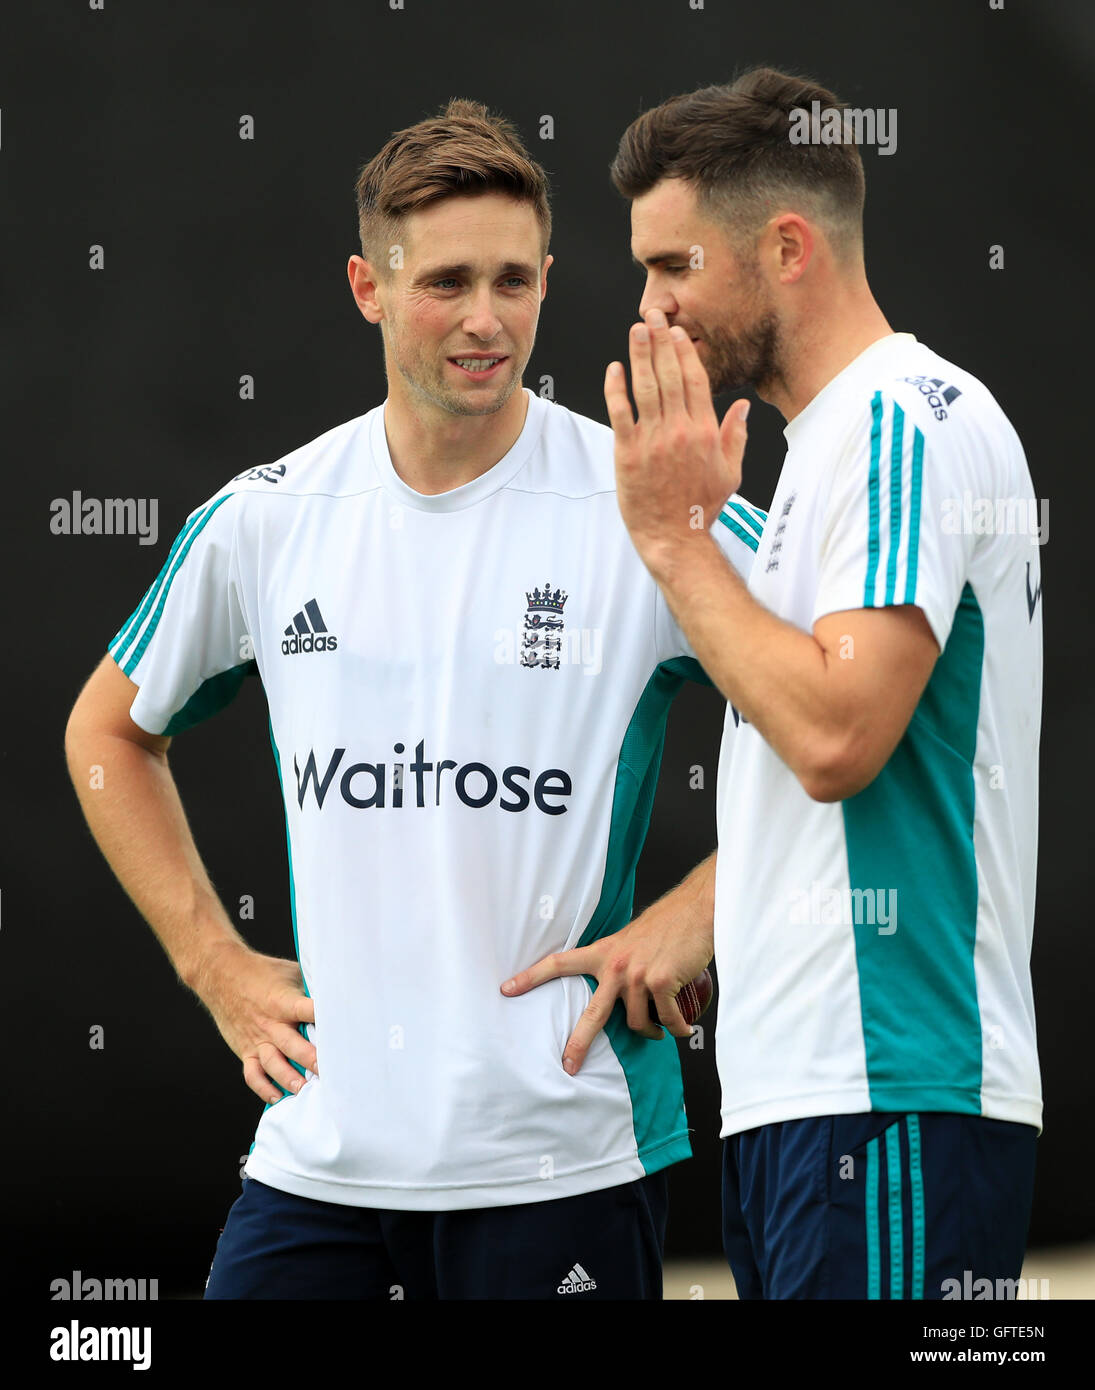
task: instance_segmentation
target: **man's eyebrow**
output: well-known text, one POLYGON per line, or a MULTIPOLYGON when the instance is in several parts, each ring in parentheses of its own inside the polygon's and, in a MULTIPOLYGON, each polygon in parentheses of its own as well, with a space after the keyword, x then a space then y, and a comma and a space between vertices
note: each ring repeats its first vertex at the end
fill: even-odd
MULTIPOLYGON (((477 268, 466 263, 440 263, 423 268, 416 277, 417 281, 426 282, 452 276, 467 276, 476 273, 477 268)), ((501 276, 519 274, 530 280, 538 279, 539 268, 531 264, 517 261, 506 261, 496 273, 501 276)))
POLYGON ((631 259, 639 268, 655 267, 667 261, 674 260, 687 259, 687 255, 680 251, 664 251, 653 254, 641 259, 632 252, 631 259))

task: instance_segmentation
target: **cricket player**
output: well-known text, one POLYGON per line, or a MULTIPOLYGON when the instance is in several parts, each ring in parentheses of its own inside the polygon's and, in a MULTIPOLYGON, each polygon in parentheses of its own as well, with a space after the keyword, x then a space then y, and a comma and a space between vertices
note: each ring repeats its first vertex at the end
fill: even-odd
MULTIPOLYGON (((382 333, 388 398, 274 462, 244 470, 191 513, 154 581, 118 631, 70 716, 66 751, 85 814, 113 869, 242 1063, 245 1082, 267 1103, 207 1281, 207 1298, 660 1298, 668 1166, 690 1155, 675 1037, 689 1035, 673 995, 709 961, 712 858, 632 926, 660 941, 670 917, 698 943, 654 998, 671 1036, 648 1020, 649 991, 614 1010, 577 1076, 563 1064, 566 1042, 594 997, 585 978, 563 979, 522 999, 506 999, 499 984, 530 959, 609 938, 630 920, 635 868, 649 821, 669 704, 683 681, 704 676, 629 536, 616 501, 612 431, 522 387, 552 260, 546 179, 506 122, 460 100, 440 115, 398 132, 360 173, 357 189, 362 255, 350 257, 348 277, 360 313, 382 333), (269 736, 285 804, 295 962, 259 954, 240 938, 202 867, 166 760, 173 737, 216 713, 256 674, 269 704, 269 736), (105 788, 87 792, 88 764, 104 765, 105 788)), ((728 493, 708 519, 720 552, 744 577, 759 546, 765 515, 728 493)))
MULTIPOLYGON (((863 269, 863 162, 854 142, 826 136, 849 128, 842 102, 812 81, 760 68, 727 85, 676 97, 641 115, 623 134, 611 174, 631 204, 631 250, 648 275, 629 349, 633 412, 621 363, 610 364, 604 387, 615 437, 619 503, 633 540, 702 665, 729 701, 719 771, 714 946, 721 987, 716 1033, 724 1144, 724 1244, 742 1298, 942 1299, 1017 1287, 1023 1260, 1042 1107, 1029 960, 1034 911, 1042 658, 1040 545, 1047 533, 1018 436, 982 382, 886 320, 863 269), (735 402, 719 425, 710 395, 744 383, 784 416, 787 454, 748 581, 688 519, 697 505, 711 519, 739 484, 748 402, 735 402), (833 112, 803 138, 803 113, 833 112)), ((663 947, 622 933, 616 943, 600 1009, 673 970, 663 947)), ((581 950, 520 973, 514 993, 589 966, 581 950)), ((596 1035, 586 1019, 567 1046, 580 1060, 596 1035)))

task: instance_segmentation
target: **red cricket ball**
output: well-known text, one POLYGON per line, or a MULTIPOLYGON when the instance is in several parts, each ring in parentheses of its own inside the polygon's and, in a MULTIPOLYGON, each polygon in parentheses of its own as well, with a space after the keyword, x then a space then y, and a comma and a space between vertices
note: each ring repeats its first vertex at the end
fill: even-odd
MULTIPOLYGON (((694 1025, 710 1005, 713 994, 713 980, 707 968, 685 986, 676 996, 676 1001, 687 1024, 694 1025)), ((648 1001, 649 1013, 652 1022, 656 1024, 660 1023, 653 998, 648 1001)))

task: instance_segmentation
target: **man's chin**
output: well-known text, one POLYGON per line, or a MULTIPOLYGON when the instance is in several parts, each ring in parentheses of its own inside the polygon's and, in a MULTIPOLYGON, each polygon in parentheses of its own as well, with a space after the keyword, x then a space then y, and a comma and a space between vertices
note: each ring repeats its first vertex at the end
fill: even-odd
POLYGON ((505 406, 519 383, 519 378, 511 378, 488 389, 473 386, 465 391, 445 390, 444 395, 444 404, 453 414, 469 416, 482 416, 497 413, 505 406))

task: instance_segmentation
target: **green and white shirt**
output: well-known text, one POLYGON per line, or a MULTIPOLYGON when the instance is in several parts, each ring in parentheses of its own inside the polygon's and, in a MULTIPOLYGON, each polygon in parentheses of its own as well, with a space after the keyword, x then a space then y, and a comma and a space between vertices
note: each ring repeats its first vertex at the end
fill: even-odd
MULTIPOLYGON (((558 979, 514 1000, 500 995, 500 982, 543 957, 616 931, 630 919, 635 868, 649 822, 669 703, 683 680, 704 676, 632 544, 617 507, 611 430, 529 393, 525 427, 507 455, 473 482, 433 497, 414 492, 392 467, 381 406, 228 483, 186 521, 158 578, 109 646, 117 665, 139 686, 130 714, 147 732, 174 734, 221 708, 250 673, 261 677, 285 805, 294 939, 317 1022, 304 1030, 317 1048, 320 1074, 262 1114, 246 1174, 290 1193, 351 1205, 436 1210, 544 1201, 629 1182, 690 1155, 676 1041, 649 1041, 629 1030, 619 1007, 575 1078, 562 1070, 563 1049, 591 995, 585 978, 558 979)), ((732 562, 747 575, 764 516, 733 497, 715 533, 732 562)))
POLYGON ((872 1110, 962 1112, 1041 1126, 1042 1107, 1029 962, 1034 911, 1042 655, 1038 509, 1020 441, 986 387, 905 333, 875 342, 832 380, 785 429, 788 449, 748 587, 775 614, 808 632, 824 614, 910 603, 922 608, 942 652, 907 731, 877 779, 856 796, 834 804, 816 803, 756 730, 728 710, 718 786, 719 852, 716 897, 716 957, 721 985, 716 1044, 722 1090, 723 1136, 779 1120, 872 1110))

